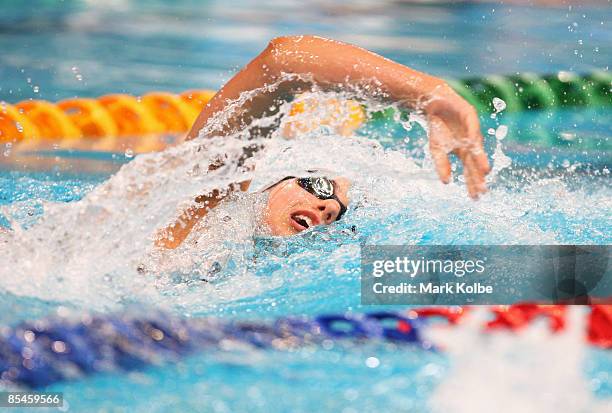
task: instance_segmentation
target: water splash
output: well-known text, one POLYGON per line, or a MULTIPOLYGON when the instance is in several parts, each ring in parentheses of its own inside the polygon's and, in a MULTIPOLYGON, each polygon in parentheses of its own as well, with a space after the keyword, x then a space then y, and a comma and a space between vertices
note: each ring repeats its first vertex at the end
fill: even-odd
POLYGON ((484 336, 481 332, 485 310, 471 316, 471 321, 459 329, 447 329, 430 332, 431 339, 438 343, 444 343, 445 350, 453 362, 452 368, 432 396, 430 403, 433 412, 466 412, 481 411, 541 413, 566 412, 607 412, 612 405, 610 401, 595 399, 585 380, 583 367, 587 349, 584 343, 585 311, 578 307, 569 310, 568 329, 560 334, 551 334, 544 325, 536 324, 521 332, 497 332, 484 336))
MULTIPOLYGON (((272 139, 265 139, 247 127, 230 136, 197 139, 158 153, 137 156, 112 177, 75 203, 35 202, 35 208, 14 203, 0 211, 11 223, 14 233, 1 235, 0 249, 5 265, 0 266, 0 289, 16 295, 65 302, 89 308, 106 309, 137 301, 180 309, 189 313, 231 311, 240 308, 263 308, 256 303, 270 302, 274 311, 316 309, 352 306, 358 301, 356 284, 358 280, 359 243, 400 244, 412 243, 475 244, 611 242, 606 230, 610 192, 608 188, 569 188, 564 178, 509 179, 502 174, 511 168, 498 140, 490 192, 479 202, 470 201, 460 180, 444 187, 437 179, 430 162, 422 156, 424 144, 422 129, 411 126, 422 121, 418 114, 396 119, 392 139, 379 143, 380 131, 365 129, 350 136, 340 136, 327 124, 288 139, 281 139, 282 128, 276 128, 291 106, 281 102, 271 114, 250 124, 258 131, 273 128, 272 139), (176 251, 159 251, 154 245, 155 235, 193 204, 197 195, 251 178, 254 186, 313 168, 328 169, 351 180, 351 201, 346 219, 325 229, 316 229, 287 240, 266 236, 259 219, 266 199, 254 194, 239 195, 217 207, 176 251), (331 285, 346 290, 346 297, 324 293, 331 285), (290 289, 303 289, 293 301, 282 297, 290 289), (245 149, 260 148, 251 159, 241 162, 245 149), (210 163, 223 160, 222 167, 208 171, 210 163)), ((346 94, 334 95, 315 91, 322 99, 354 97, 346 94)), ((206 134, 227 120, 221 115, 206 134)), ((396 108, 377 103, 370 110, 396 108)))

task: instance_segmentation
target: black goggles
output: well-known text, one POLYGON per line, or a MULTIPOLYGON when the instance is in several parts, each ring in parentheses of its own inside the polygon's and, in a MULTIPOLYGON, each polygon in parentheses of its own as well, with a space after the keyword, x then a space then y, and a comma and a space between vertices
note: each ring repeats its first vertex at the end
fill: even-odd
MULTIPOLYGON (((333 199, 340 205, 340 210, 336 218, 336 221, 340 220, 342 216, 347 212, 347 208, 339 199, 335 193, 334 181, 325 177, 308 177, 304 178, 297 178, 296 182, 300 187, 319 199, 324 200, 333 199)), ((296 178, 293 176, 287 176, 277 183, 277 184, 283 181, 296 178)))

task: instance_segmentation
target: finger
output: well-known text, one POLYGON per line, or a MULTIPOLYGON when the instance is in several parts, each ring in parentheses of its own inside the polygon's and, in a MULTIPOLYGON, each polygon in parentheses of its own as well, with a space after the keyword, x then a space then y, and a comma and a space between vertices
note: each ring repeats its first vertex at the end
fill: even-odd
POLYGON ((482 175, 487 175, 490 171, 490 166, 486 152, 483 150, 478 150, 471 153, 477 166, 482 175))
POLYGON ((451 173, 451 166, 449 158, 450 149, 448 148, 448 144, 451 140, 451 133, 445 123, 441 121, 441 119, 435 116, 429 116, 429 141, 430 151, 436 170, 441 181, 446 184, 450 181, 451 173))
POLYGON ((484 148, 484 140, 480 130, 480 124, 476 110, 471 106, 465 118, 465 122, 467 129, 467 134, 470 144, 470 151, 474 156, 476 165, 482 174, 486 175, 490 170, 490 166, 484 148))
POLYGON ((466 130, 466 136, 472 141, 478 141, 482 144, 482 136, 480 132, 480 124, 477 112, 473 106, 469 106, 464 112, 463 120, 466 130))
POLYGON ((487 190, 484 182, 484 175, 479 171, 473 156, 468 151, 460 151, 459 156, 463 164, 463 175, 465 178, 465 183, 467 187, 468 193, 472 199, 479 199, 477 198, 487 190))
POLYGON ((487 189, 485 179, 485 174, 480 168, 478 161, 477 156, 470 154, 469 156, 471 159, 471 163, 475 169, 472 171, 473 175, 473 179, 476 185, 476 189, 479 195, 481 195, 487 192, 487 189))
POLYGON ((448 154, 441 150, 433 150, 432 148, 431 152, 432 158, 434 162, 436 170, 440 179, 444 184, 448 184, 450 182, 451 174, 451 165, 448 156, 448 154))
POLYGON ((462 162, 464 166, 464 176, 469 196, 473 199, 478 199, 478 193, 476 185, 474 178, 473 169, 473 165, 471 159, 471 157, 467 155, 463 157, 462 162))
POLYGON ((485 180, 485 174, 479 169, 476 157, 472 154, 468 153, 466 163, 467 163, 467 167, 471 176, 475 191, 478 197, 488 191, 487 190, 485 180))
POLYGON ((481 173, 483 175, 489 174, 490 167, 486 152, 483 147, 483 140, 482 136, 479 131, 471 140, 469 151, 471 156, 474 158, 475 165, 481 173))

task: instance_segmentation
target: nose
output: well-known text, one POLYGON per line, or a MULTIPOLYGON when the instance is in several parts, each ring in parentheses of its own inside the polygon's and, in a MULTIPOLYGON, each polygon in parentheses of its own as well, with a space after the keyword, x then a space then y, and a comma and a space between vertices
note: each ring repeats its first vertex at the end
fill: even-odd
POLYGON ((338 202, 333 199, 329 199, 325 200, 319 200, 317 207, 321 214, 321 218, 322 222, 328 225, 335 221, 340 211, 340 207, 338 202))

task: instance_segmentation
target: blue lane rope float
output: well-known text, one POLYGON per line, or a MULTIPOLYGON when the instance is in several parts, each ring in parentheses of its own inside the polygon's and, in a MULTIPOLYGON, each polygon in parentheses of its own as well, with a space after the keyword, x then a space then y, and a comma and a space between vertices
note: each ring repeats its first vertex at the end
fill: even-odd
POLYGON ((429 350, 433 349, 432 345, 422 337, 421 330, 423 319, 418 317, 412 318, 392 311, 360 314, 322 315, 313 318, 299 317, 284 317, 273 322, 225 321, 207 318, 188 319, 157 312, 153 316, 121 315, 85 315, 77 319, 58 317, 23 323, 16 326, 0 329, 0 386, 16 386, 37 389, 59 382, 87 376, 100 372, 117 371, 130 371, 165 362, 178 360, 188 355, 207 349, 222 349, 225 343, 236 342, 252 348, 281 350, 322 343, 326 340, 351 340, 355 342, 390 341, 429 350))

